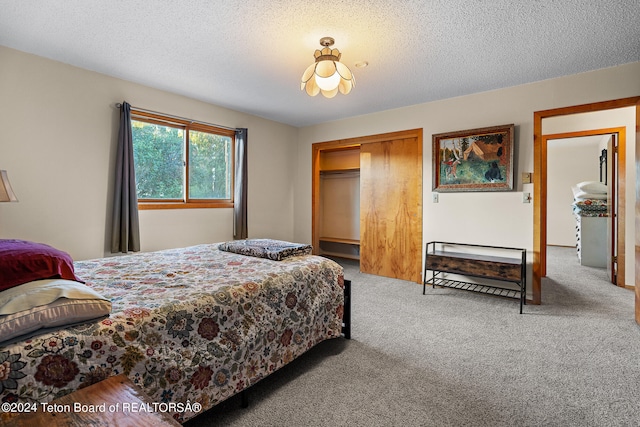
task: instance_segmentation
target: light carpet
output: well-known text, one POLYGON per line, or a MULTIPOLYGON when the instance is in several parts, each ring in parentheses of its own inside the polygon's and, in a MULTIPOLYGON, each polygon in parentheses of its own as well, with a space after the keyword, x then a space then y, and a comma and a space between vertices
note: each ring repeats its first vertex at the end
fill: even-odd
POLYGON ((543 305, 525 305, 524 314, 518 314, 518 301, 452 289, 427 288, 427 295, 422 295, 422 285, 360 273, 356 262, 342 260, 347 278, 352 279, 352 340, 336 339, 321 343, 287 366, 263 380, 249 390, 250 407, 242 409, 238 395, 186 423, 188 427, 214 426, 640 426, 640 329, 634 320, 634 292, 608 283, 605 270, 579 266, 574 249, 550 247, 548 257, 548 277, 543 279, 543 305))

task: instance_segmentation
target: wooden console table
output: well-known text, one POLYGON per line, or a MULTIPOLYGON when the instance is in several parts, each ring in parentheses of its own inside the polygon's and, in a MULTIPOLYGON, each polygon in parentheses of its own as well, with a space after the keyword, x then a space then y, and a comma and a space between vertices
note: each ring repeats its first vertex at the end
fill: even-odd
POLYGON ((423 290, 424 295, 426 291, 426 285, 445 287, 464 290, 520 300, 520 314, 526 301, 526 249, 435 241, 426 244, 423 290), (514 283, 518 288, 500 286, 493 284, 482 284, 445 278, 444 273, 454 274, 514 283), (504 254, 508 256, 494 256, 495 253, 504 254), (431 278, 427 274, 428 269, 432 271, 431 278))

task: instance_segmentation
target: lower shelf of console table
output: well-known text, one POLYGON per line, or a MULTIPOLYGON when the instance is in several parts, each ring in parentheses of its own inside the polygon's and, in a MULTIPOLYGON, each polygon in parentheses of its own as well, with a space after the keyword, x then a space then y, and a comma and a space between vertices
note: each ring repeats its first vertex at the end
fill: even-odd
POLYGON ((520 301, 520 314, 526 301, 526 250, 517 248, 516 248, 434 241, 426 244, 423 294, 425 294, 427 285, 464 290, 496 296, 515 299, 520 301), (476 283, 470 281, 445 278, 444 274, 453 274, 492 280, 492 284, 476 283), (504 282, 509 282, 517 288, 494 285, 493 281, 504 282), (502 256, 495 256, 496 251, 502 256), (429 278, 427 271, 432 272, 429 278))

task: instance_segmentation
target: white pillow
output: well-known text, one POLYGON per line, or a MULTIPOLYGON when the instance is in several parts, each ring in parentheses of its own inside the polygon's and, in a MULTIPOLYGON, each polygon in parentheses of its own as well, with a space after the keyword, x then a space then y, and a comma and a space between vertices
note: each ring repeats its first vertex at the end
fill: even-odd
POLYGON ((78 282, 61 279, 49 279, 30 282, 0 292, 0 342, 40 329, 71 324, 108 315, 111 311, 111 302, 87 286, 78 282))
POLYGON ((584 181, 577 184, 577 187, 582 191, 588 193, 603 194, 607 194, 607 187, 605 184, 595 181, 584 181))

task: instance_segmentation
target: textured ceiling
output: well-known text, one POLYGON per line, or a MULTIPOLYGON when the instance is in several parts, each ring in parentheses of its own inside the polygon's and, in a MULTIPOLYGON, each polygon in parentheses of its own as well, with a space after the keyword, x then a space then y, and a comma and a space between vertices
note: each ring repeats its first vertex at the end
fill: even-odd
POLYGON ((290 0, 181 0, 99 0, 0 0, 0 44, 8 47, 292 125, 301 126, 526 83, 633 62, 640 61, 640 6, 637 0, 403 0, 290 0), (311 63, 322 36, 332 36, 344 62, 356 74, 356 88, 347 96, 339 94, 334 98, 311 97, 300 91, 299 82, 303 71, 311 63), (353 67, 357 61, 369 61, 367 68, 353 67))

